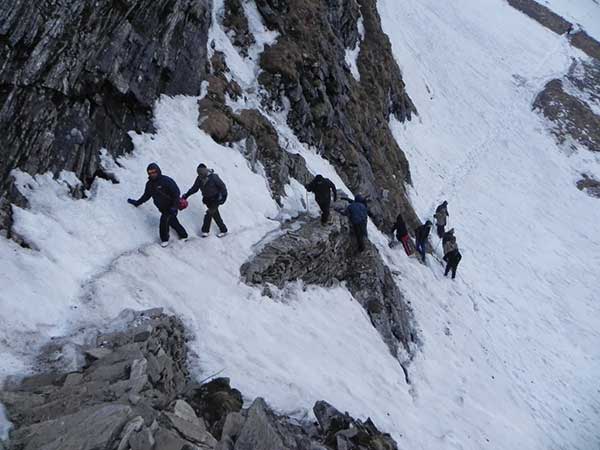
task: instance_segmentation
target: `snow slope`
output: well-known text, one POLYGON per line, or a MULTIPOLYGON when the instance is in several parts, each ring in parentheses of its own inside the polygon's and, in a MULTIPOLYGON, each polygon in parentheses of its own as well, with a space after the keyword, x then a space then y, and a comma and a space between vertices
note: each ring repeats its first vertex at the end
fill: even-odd
POLYGON ((545 5, 555 12, 584 30, 591 36, 600 41, 600 2, 597 0, 541 0, 540 3, 545 5))
MULTIPOLYGON (((413 167, 413 202, 424 219, 444 197, 450 201, 451 227, 455 225, 464 260, 455 283, 443 278, 442 267, 431 258, 427 267, 387 247, 387 238, 370 225, 370 236, 398 276, 398 284, 414 307, 424 346, 409 369, 411 386, 361 308, 343 286, 329 289, 293 284, 271 299, 239 281, 239 268, 265 235, 276 232, 277 223, 267 219, 280 213, 262 176, 252 171, 237 149, 218 145, 197 128, 196 98, 162 98, 156 107, 156 134, 133 135, 135 153, 110 164, 121 184, 97 180, 87 200, 73 200, 68 194, 69 173, 56 182, 48 176, 31 177, 17 172, 18 184, 32 204, 29 210, 15 208, 16 230, 38 249, 26 250, 0 239, 0 316, 10 318, 0 330, 0 377, 29 369, 36 347, 51 337, 108 324, 122 309, 161 306, 180 314, 195 337, 190 344, 197 378, 223 370, 249 399, 263 395, 275 408, 303 417, 316 399, 324 399, 357 416, 368 417, 398 440, 401 449, 592 449, 600 446, 599 337, 598 292, 600 240, 596 232, 600 214, 598 202, 573 187, 581 168, 600 176, 599 160, 583 151, 568 155, 557 149, 543 122, 530 109, 531 99, 547 77, 564 73, 573 54, 564 41, 498 0, 379 0, 380 14, 420 117, 407 124, 391 124, 413 167), (198 195, 180 218, 195 238, 163 249, 157 245, 157 213, 150 203, 135 209, 124 200, 142 193, 146 164, 154 160, 185 189, 192 183, 198 161, 217 169, 231 192, 222 214, 232 233, 226 238, 197 238, 203 210, 198 195)), ((276 36, 266 33, 251 6, 246 5, 253 32, 262 36, 251 60, 239 57, 218 25, 211 32, 217 48, 226 54, 233 76, 245 87, 255 86, 257 51, 276 36)), ((302 153, 309 168, 344 186, 332 167, 312 150, 302 145, 285 124, 285 111, 269 115, 291 151, 302 153)), ((288 188, 287 215, 301 207, 305 191, 296 182, 288 188)), ((247 104, 258 108, 257 99, 250 94, 247 104)), ((215 18, 221 3, 215 2, 215 18)))

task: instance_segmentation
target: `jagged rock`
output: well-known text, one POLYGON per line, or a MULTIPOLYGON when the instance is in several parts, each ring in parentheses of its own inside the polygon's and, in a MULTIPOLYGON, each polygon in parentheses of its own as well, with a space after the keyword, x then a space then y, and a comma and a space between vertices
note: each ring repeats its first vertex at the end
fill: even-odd
POLYGON ((534 102, 533 107, 540 112, 554 124, 553 133, 560 144, 564 143, 569 136, 592 151, 600 152, 600 116, 596 114, 586 102, 564 91, 562 80, 556 79, 547 83, 544 89, 539 93, 534 102))
POLYGON ((154 437, 149 428, 144 427, 139 431, 134 433, 129 437, 128 442, 131 450, 148 450, 152 449, 155 443, 154 437))
POLYGON ((253 450, 257 449, 266 450, 285 450, 286 448, 277 432, 271 424, 272 420, 268 417, 266 404, 262 398, 257 398, 253 403, 247 413, 247 419, 237 438, 234 449, 237 450, 253 450))
MULTIPOLYGON (((75 383, 64 384, 65 375, 54 372, 38 374, 0 391, 0 400, 6 405, 10 420, 15 424, 6 450, 251 450, 327 450, 338 449, 396 450, 395 444, 388 435, 380 433, 370 421, 363 422, 352 419, 347 413, 343 415, 326 403, 315 404, 315 413, 321 426, 294 421, 287 417, 275 414, 262 399, 256 399, 248 409, 242 410, 242 393, 230 387, 228 379, 220 378, 203 385, 164 384, 162 379, 157 381, 149 380, 150 388, 141 390, 134 405, 129 402, 131 386, 130 379, 144 378, 148 369, 147 359, 155 353, 161 359, 167 357, 174 363, 185 356, 185 341, 181 339, 182 325, 176 318, 157 314, 145 316, 137 314, 132 316, 132 323, 126 330, 102 335, 99 339, 113 352, 82 368, 82 378, 75 383), (88 372, 96 373, 104 365, 111 366, 127 364, 131 367, 128 378, 115 382, 86 381, 88 372), (140 328, 149 328, 150 333, 146 342, 134 342, 140 328), (207 417, 212 428, 210 432, 201 417, 207 417), (219 436, 211 434, 215 428, 219 436)), ((190 381, 184 365, 171 363, 174 372, 173 379, 183 378, 186 384, 190 381)))
MULTIPOLYGON (((0 4, 0 59, 4 62, 0 67, 0 146, 4 152, 0 162, 0 203, 6 206, 18 197, 11 195, 10 171, 16 167, 33 174, 49 171, 73 170, 87 188, 100 170, 99 150, 104 147, 113 155, 120 155, 133 149, 129 131, 152 131, 152 110, 154 102, 161 93, 198 95, 201 81, 205 76, 207 39, 212 5, 211 0, 133 0, 129 1, 85 0, 74 2, 43 2, 34 7, 27 0, 16 0, 0 4)), ((4 209, 0 226, 10 226, 10 211, 4 209)))
POLYGON ((23 448, 23 450, 95 450, 99 448, 105 448, 114 440, 125 424, 132 412, 131 408, 124 405, 102 404, 83 409, 74 414, 20 428, 11 437, 10 448, 23 448))
POLYGON ((229 414, 233 412, 238 412, 242 409, 243 403, 243 399, 241 393, 236 389, 231 389, 229 378, 217 378, 209 382, 196 388, 191 389, 188 393, 189 403, 199 414, 206 422, 212 434, 218 439, 220 438, 224 423, 229 414))
POLYGON ((577 182, 577 189, 584 191, 589 195, 593 197, 600 198, 600 182, 594 178, 586 174, 581 174, 583 178, 577 182))
POLYGON ((97 348, 89 349, 85 351, 85 356, 89 358, 90 361, 101 359, 106 356, 108 356, 111 352, 112 354, 112 350, 106 348, 100 347, 97 348))
POLYGON ((400 211, 411 228, 420 224, 407 199, 404 184, 410 182, 409 166, 406 158, 398 146, 388 126, 389 118, 393 115, 400 121, 409 120, 416 109, 406 92, 400 71, 391 51, 391 46, 387 37, 382 31, 375 0, 353 1, 341 0, 329 1, 313 0, 302 2, 273 2, 266 0, 257 0, 257 7, 268 27, 281 33, 276 43, 265 48, 260 61, 262 71, 258 81, 271 94, 264 102, 265 107, 283 108, 282 93, 290 100, 288 123, 302 141, 318 148, 323 156, 333 164, 344 181, 355 193, 359 192, 370 197, 373 221, 379 226, 389 227, 400 211), (354 47, 358 42, 357 20, 362 15, 365 31, 357 62, 361 78, 356 81, 345 63, 345 49, 354 47))
MULTIPOLYGON (((382 336, 393 355, 405 360, 405 355, 398 353, 402 347, 409 355, 413 353, 417 339, 413 324, 412 313, 397 286, 389 269, 384 263, 375 247, 368 244, 366 252, 358 253, 346 219, 334 213, 328 226, 322 226, 318 220, 298 221, 294 227, 287 228, 284 233, 273 240, 264 244, 261 250, 242 266, 240 270, 244 280, 251 284, 271 284, 281 288, 289 281, 302 280, 307 283, 328 286, 344 281, 354 297, 366 310, 373 324, 382 336)), ((335 206, 340 209, 343 204, 339 201, 335 206)))

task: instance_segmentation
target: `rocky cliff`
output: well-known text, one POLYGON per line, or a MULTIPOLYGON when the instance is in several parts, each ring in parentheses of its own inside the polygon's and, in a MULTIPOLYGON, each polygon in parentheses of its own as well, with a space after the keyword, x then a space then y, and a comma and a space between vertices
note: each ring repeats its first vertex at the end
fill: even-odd
MULTIPOLYGON (((63 372, 49 365, 39 373, 19 381, 9 382, 0 393, 0 400, 6 405, 13 428, 6 450, 58 449, 63 450, 257 450, 328 450, 332 449, 381 450, 394 450, 398 447, 389 435, 380 432, 370 420, 360 421, 340 412, 324 401, 317 402, 314 407, 315 423, 299 421, 274 413, 263 399, 259 398, 243 409, 243 394, 230 387, 229 379, 219 378, 200 384, 191 381, 187 368, 186 334, 181 321, 158 310, 133 313, 132 320, 123 331, 98 334, 93 345, 81 349, 86 360, 78 371, 63 372)), ((39 356, 42 361, 54 361, 54 350, 39 356)))
POLYGON ((205 78, 207 33, 210 25, 211 0, 81 0, 73 2, 32 2, 17 0, 0 4, 0 105, 0 226, 9 231, 11 223, 9 201, 23 201, 11 187, 10 173, 15 167, 32 174, 68 170, 75 172, 87 188, 96 176, 103 176, 99 156, 102 148, 113 155, 119 155, 133 148, 128 133, 152 130, 152 110, 154 102, 160 94, 199 94, 201 80, 205 78))

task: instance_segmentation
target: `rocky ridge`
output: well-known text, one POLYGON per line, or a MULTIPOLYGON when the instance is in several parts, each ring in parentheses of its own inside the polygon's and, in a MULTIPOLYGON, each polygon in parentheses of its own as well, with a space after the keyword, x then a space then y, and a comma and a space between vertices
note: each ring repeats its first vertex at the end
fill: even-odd
MULTIPOLYGON (((359 253, 350 231, 347 219, 334 213, 328 226, 322 226, 319 220, 309 219, 299 220, 288 227, 285 232, 274 239, 261 243, 256 255, 241 267, 242 278, 248 283, 265 287, 264 292, 268 295, 273 295, 272 288, 283 288, 285 283, 302 279, 305 283, 325 286, 333 286, 343 281, 353 296, 366 310, 374 327, 378 330, 393 355, 403 362, 407 361, 415 351, 418 341, 410 304, 404 298, 398 288, 390 270, 384 263, 376 247, 368 242, 365 252, 359 253)), ((335 205, 340 209, 344 207, 343 200, 335 205)))
MULTIPOLYGON (((98 450, 256 450, 394 450, 398 447, 389 435, 380 432, 370 420, 363 422, 340 412, 325 402, 317 402, 313 410, 317 423, 299 421, 274 413, 262 398, 255 399, 248 408, 243 408, 242 393, 230 387, 228 378, 218 378, 200 385, 192 381, 187 369, 188 357, 185 332, 182 321, 157 309, 133 314, 133 320, 125 330, 97 334, 95 345, 84 349, 85 363, 78 371, 65 372, 47 367, 45 371, 18 381, 9 382, 0 393, 14 427, 8 442, 0 443, 0 447, 9 450, 98 450)), ((52 360, 51 355, 42 355, 41 359, 52 360)))

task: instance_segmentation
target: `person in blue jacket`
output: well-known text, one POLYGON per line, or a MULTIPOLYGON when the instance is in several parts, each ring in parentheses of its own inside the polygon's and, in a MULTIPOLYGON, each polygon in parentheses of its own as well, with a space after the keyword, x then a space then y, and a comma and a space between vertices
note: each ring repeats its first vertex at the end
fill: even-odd
POLYGON ((137 207, 152 198, 154 204, 161 213, 159 231, 161 242, 161 246, 167 247, 169 239, 169 228, 172 227, 176 232, 180 239, 186 240, 188 235, 185 229, 180 223, 177 218, 180 195, 180 191, 177 185, 173 179, 162 174, 160 167, 155 163, 150 163, 147 168, 148 179, 143 195, 137 200, 129 198, 127 202, 137 207))
POLYGON ((366 200, 362 195, 357 195, 354 201, 352 201, 342 213, 348 217, 349 219, 352 231, 357 240, 359 252, 365 251, 365 240, 367 236, 368 209, 366 205, 366 200))

